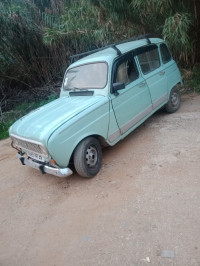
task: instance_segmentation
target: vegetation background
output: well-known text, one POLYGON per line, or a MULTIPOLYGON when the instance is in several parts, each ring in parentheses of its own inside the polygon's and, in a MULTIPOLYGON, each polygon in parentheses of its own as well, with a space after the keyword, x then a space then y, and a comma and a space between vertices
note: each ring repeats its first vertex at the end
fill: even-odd
POLYGON ((200 70, 199 66, 200 58, 200 0, 195 0, 1 0, 0 5, 0 125, 0 138, 6 137, 8 128, 14 120, 31 109, 55 98, 61 83, 63 75, 69 63, 70 55, 82 52, 147 33, 165 39, 171 49, 173 55, 180 67, 184 68, 184 74, 188 81, 189 86, 200 91, 200 70))

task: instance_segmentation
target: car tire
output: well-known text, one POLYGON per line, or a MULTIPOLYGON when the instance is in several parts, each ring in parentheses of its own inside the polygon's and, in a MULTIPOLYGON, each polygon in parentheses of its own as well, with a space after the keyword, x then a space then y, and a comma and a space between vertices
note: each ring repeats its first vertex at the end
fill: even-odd
POLYGON ((80 142, 76 148, 74 152, 74 158, 73 156, 74 161, 74 165, 77 172, 80 176, 87 178, 91 178, 95 176, 99 171, 101 167, 102 159, 102 151, 101 146, 98 140, 94 137, 88 137, 80 142))
POLYGON ((168 113, 172 113, 176 112, 179 108, 181 104, 181 97, 179 89, 176 87, 172 88, 172 89, 170 93, 169 99, 166 105, 165 104, 165 109, 168 113))

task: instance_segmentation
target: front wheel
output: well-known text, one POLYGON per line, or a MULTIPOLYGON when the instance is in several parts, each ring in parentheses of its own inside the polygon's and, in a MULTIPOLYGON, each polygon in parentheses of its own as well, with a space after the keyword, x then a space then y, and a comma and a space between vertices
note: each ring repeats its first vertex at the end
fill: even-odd
POLYGON ((74 152, 74 165, 77 172, 80 175, 87 178, 91 178, 95 176, 99 171, 101 167, 102 157, 102 153, 101 146, 98 140, 94 137, 88 137, 80 142, 76 148, 74 152))
POLYGON ((170 93, 169 99, 166 105, 165 106, 166 111, 170 113, 176 112, 179 108, 181 103, 181 97, 179 89, 176 87, 172 88, 172 89, 170 93))

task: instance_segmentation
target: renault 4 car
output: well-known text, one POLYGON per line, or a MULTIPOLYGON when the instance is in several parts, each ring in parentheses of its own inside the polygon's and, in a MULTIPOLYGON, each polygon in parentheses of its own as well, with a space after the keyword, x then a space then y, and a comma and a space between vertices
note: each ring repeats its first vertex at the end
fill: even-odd
POLYGON ((17 155, 22 164, 38 169, 43 173, 47 173, 62 177, 71 175, 74 168, 80 176, 89 178, 94 176, 100 171, 102 160, 102 147, 114 145, 125 137, 159 109, 164 107, 168 113, 172 113, 178 110, 181 102, 179 88, 182 83, 180 72, 168 49, 167 44, 160 38, 150 38, 146 35, 138 37, 121 43, 111 45, 89 52, 73 56, 71 59, 72 63, 65 72, 59 98, 28 114, 17 121, 12 125, 9 131, 12 142, 12 147, 17 150, 17 155))

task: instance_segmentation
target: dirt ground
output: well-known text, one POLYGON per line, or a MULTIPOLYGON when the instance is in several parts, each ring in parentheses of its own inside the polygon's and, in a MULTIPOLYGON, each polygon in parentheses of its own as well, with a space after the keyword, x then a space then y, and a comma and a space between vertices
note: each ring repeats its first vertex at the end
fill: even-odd
POLYGON ((80 178, 77 174, 63 179, 48 175, 43 175, 39 172, 26 166, 22 166, 16 157, 15 151, 11 148, 9 139, 0 142, 0 266, 38 266, 42 265, 55 266, 93 266, 155 265, 200 266, 200 260, 200 96, 192 94, 182 97, 182 106, 178 112, 170 115, 163 111, 159 111, 125 139, 115 146, 103 150, 103 166, 100 172, 95 178, 88 180, 80 178))

